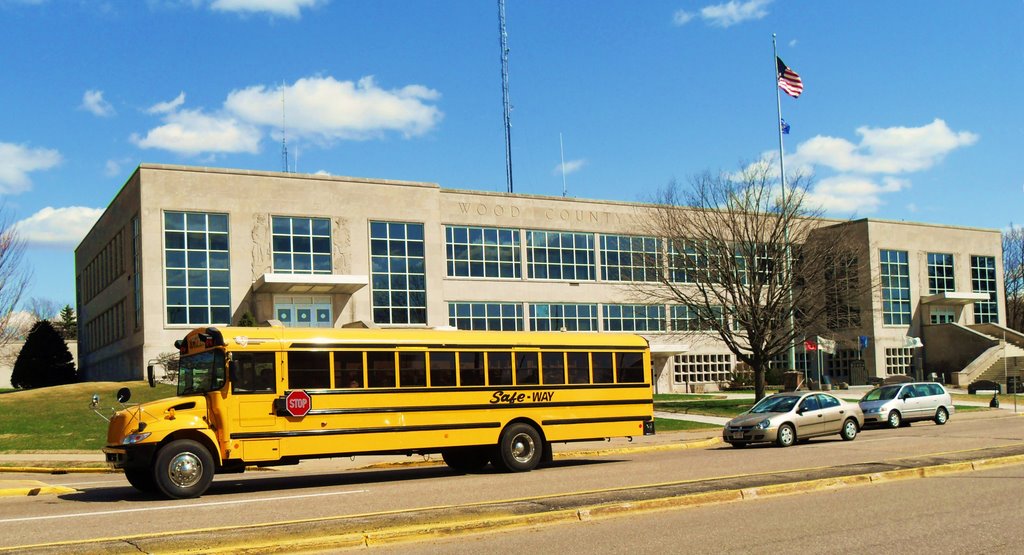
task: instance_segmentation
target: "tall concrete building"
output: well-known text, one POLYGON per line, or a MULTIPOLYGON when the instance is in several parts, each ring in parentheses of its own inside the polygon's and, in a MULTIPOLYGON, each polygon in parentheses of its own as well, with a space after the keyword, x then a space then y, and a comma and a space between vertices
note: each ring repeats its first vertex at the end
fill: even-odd
MULTIPOLYGON (((652 346, 658 391, 714 390, 729 381, 737 362, 721 341, 709 334, 684 333, 687 311, 678 306, 642 304, 632 280, 649 279, 652 269, 643 265, 663 247, 658 238, 638 236, 638 220, 652 207, 642 204, 445 189, 431 183, 145 164, 135 171, 76 250, 77 303, 81 325, 79 350, 80 374, 91 380, 141 379, 144 367, 194 327, 235 323, 248 311, 260 322, 276 319, 285 325, 335 327, 350 325, 452 327, 463 329, 630 332, 646 335, 652 346)), ((870 261, 870 280, 880 283, 844 324, 849 340, 818 363, 816 354, 798 353, 797 366, 845 381, 907 373, 923 376, 933 372, 950 381, 976 380, 1002 340, 1004 308, 1000 232, 995 230, 862 219, 846 222, 821 220, 821 227, 849 226, 860 256, 870 261)), ((1008 342, 1024 344, 1024 337, 1012 334, 1008 342)))

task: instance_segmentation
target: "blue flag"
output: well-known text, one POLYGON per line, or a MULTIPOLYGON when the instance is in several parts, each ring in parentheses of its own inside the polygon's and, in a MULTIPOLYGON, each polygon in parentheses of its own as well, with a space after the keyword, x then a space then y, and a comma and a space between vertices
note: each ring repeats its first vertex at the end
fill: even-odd
POLYGON ((780 119, 780 122, 782 134, 790 134, 790 124, 786 123, 784 119, 780 119))

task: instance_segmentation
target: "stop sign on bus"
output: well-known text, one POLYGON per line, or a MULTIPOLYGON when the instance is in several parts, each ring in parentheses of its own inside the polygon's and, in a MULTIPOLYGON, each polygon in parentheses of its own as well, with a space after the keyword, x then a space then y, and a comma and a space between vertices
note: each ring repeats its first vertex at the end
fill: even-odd
POLYGON ((304 390, 296 390, 288 393, 285 399, 286 410, 292 417, 303 417, 308 413, 311 407, 311 398, 304 390))

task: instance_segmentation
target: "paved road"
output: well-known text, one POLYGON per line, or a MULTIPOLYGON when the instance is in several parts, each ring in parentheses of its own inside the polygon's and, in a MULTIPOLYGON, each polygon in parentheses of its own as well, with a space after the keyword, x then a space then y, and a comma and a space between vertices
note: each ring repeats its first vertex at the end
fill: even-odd
POLYGON ((634 555, 641 553, 734 554, 763 553, 884 553, 919 554, 956 553, 1018 554, 1024 543, 1024 526, 1021 522, 1021 510, 1024 497, 1024 465, 998 469, 757 500, 639 514, 454 538, 376 547, 369 551, 380 555, 412 555, 440 553, 573 553, 634 555))
POLYGON ((472 475, 454 475, 441 465, 395 469, 347 470, 337 461, 321 461, 275 471, 219 476, 203 499, 168 501, 143 496, 127 486, 122 475, 75 475, 42 477, 48 484, 75 487, 78 492, 56 496, 0 498, 0 547, 224 526, 252 526, 260 523, 331 518, 443 506, 458 507, 469 504, 709 478, 752 473, 821 468, 937 453, 1024 443, 1024 417, 995 417, 978 413, 958 415, 945 426, 924 423, 897 430, 867 430, 852 442, 841 442, 838 437, 821 439, 789 449, 757 448, 738 450, 720 446, 688 450, 659 450, 634 453, 592 454, 556 460, 552 468, 516 475, 488 472, 472 475))

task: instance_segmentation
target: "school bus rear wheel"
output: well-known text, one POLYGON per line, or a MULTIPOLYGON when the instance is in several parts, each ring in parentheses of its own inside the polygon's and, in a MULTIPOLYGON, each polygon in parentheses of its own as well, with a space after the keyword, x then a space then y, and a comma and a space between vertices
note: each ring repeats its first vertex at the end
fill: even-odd
POLYGON ((214 462, 208 450, 201 444, 193 440, 181 439, 170 442, 159 451, 156 458, 154 475, 159 490, 169 498, 180 499, 197 497, 204 493, 212 481, 214 470, 214 462))
POLYGON ((542 458, 544 445, 539 433, 534 427, 528 424, 519 422, 511 424, 504 429, 499 440, 497 462, 506 470, 512 472, 520 472, 532 470, 537 467, 542 458))

